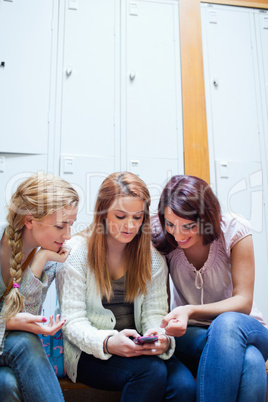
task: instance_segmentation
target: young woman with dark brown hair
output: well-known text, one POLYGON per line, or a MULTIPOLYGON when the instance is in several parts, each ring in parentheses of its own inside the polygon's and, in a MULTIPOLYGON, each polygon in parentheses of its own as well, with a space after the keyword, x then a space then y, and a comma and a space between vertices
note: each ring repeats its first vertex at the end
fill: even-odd
POLYGON ((265 366, 265 361, 268 357, 268 332, 261 314, 253 304, 254 277, 254 257, 252 235, 244 220, 234 216, 222 215, 219 202, 208 184, 198 177, 177 175, 170 179, 163 191, 159 201, 158 218, 154 221, 153 234, 153 242, 157 249, 166 256, 171 280, 171 312, 164 318, 162 325, 167 334, 176 336, 176 356, 186 364, 191 363, 198 365, 197 384, 197 400, 209 402, 216 401, 265 401, 267 380, 265 366))

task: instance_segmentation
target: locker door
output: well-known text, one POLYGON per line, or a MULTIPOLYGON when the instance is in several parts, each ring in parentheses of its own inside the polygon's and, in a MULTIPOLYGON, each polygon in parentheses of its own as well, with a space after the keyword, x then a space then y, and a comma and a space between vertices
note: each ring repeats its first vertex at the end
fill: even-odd
POLYGON ((210 162, 210 171, 212 184, 220 200, 224 212, 241 214, 249 220, 253 233, 256 269, 255 298, 258 306, 268 321, 267 293, 268 269, 266 221, 267 211, 264 204, 264 196, 267 190, 265 167, 263 156, 263 143, 264 134, 262 120, 261 91, 259 83, 259 71, 253 10, 233 7, 208 5, 202 4, 201 10, 206 98, 210 162))
POLYGON ((24 153, 46 153, 48 146, 48 128, 50 93, 52 38, 53 0, 22 0, 13 2, 0 1, 0 86, 1 90, 0 103, 0 116, 1 152, 24 153))
POLYGON ((77 154, 115 157, 115 113, 116 109, 115 94, 117 82, 116 71, 115 23, 116 13, 116 1, 107 0, 79 1, 66 2, 64 27, 64 46, 62 80, 63 89, 62 98, 61 143, 61 154, 77 154), (77 3, 77 7, 72 6, 77 3))
POLYGON ((85 228, 92 221, 95 200, 99 185, 106 175, 120 169, 120 141, 119 118, 119 48, 118 44, 120 31, 119 22, 119 0, 80 0, 78 1, 65 1, 63 24, 63 42, 62 67, 60 71, 62 84, 60 132, 61 136, 59 149, 60 163, 60 175, 77 186, 81 198, 80 209, 76 225, 77 231, 85 228))
POLYGON ((122 95, 122 166, 140 175, 151 188, 157 197, 161 191, 163 182, 168 179, 170 175, 183 171, 182 113, 179 46, 178 1, 165 1, 128 0, 122 7, 122 95))

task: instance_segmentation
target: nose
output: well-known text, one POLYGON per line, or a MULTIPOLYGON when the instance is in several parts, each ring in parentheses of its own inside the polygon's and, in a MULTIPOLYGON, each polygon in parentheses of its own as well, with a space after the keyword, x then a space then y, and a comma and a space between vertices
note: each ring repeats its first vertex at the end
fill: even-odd
POLYGON ((176 241, 177 242, 181 241, 185 239, 185 234, 180 231, 180 229, 176 228, 173 233, 173 235, 176 241))
POLYGON ((135 225, 134 220, 131 218, 129 218, 126 222, 126 226, 129 228, 133 228, 135 225))
POLYGON ((64 240, 69 240, 71 237, 71 229, 70 225, 66 225, 66 227, 65 231, 63 235, 64 240))

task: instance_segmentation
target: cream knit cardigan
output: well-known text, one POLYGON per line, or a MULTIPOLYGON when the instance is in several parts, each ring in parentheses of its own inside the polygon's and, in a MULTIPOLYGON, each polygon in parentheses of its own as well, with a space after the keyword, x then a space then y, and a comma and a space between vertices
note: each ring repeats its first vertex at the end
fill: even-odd
MULTIPOLYGON (((98 292, 95 277, 87 263, 87 248, 86 239, 80 236, 74 236, 68 243, 72 246, 72 251, 66 262, 59 267, 56 276, 57 289, 61 311, 61 317, 66 319, 66 323, 63 327, 64 341, 64 360, 66 372, 72 381, 76 382, 78 362, 82 351, 93 355, 97 358, 105 360, 110 358, 111 354, 105 354, 103 350, 103 342, 106 337, 117 333, 118 331, 114 329, 116 322, 115 317, 111 310, 105 309, 102 305, 100 293, 98 292)), ((159 328, 162 318, 168 313, 168 307, 166 286, 167 282, 167 267, 164 258, 152 247, 152 279, 147 288, 147 294, 136 297, 134 304, 134 318, 137 331, 142 334, 148 329, 153 328, 159 328)), ((175 344, 174 338, 171 338, 171 348, 165 353, 161 355, 161 358, 168 359, 174 354, 175 344)))

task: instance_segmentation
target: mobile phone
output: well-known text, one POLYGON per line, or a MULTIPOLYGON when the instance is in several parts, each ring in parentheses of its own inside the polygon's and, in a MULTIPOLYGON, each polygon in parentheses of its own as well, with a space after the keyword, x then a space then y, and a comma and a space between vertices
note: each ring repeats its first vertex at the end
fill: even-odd
POLYGON ((148 335, 150 336, 140 336, 133 339, 134 343, 139 344, 137 345, 142 345, 146 343, 153 343, 157 341, 158 340, 158 336, 152 335, 148 335))

